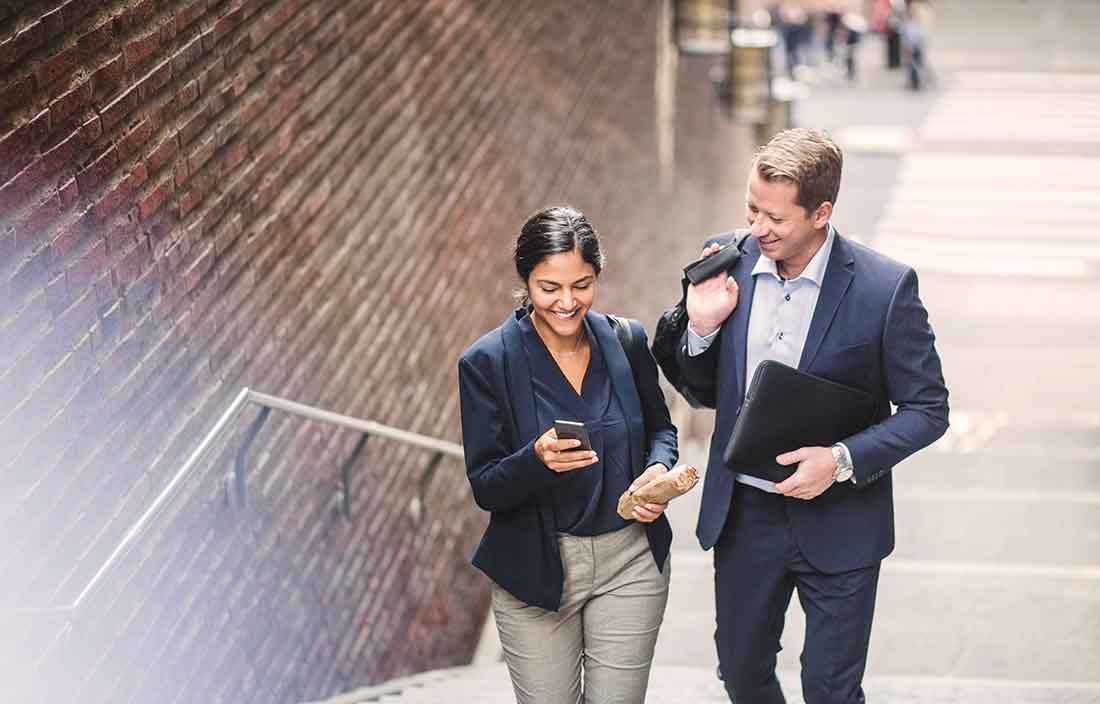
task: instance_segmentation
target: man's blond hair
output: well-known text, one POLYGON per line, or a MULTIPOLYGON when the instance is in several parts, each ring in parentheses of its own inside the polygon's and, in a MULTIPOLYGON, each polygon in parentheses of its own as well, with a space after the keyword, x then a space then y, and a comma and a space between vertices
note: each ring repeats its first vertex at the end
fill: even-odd
POLYGON ((764 181, 781 181, 791 183, 797 188, 796 204, 806 209, 807 213, 813 213, 824 201, 835 204, 839 190, 843 161, 841 149, 824 132, 806 128, 795 128, 779 132, 766 144, 759 148, 754 158, 753 167, 764 181))

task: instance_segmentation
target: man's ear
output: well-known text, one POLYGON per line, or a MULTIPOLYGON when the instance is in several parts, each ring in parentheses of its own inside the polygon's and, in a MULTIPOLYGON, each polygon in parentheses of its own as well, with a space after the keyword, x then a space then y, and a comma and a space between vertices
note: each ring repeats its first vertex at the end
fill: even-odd
POLYGON ((833 205, 830 201, 825 201, 814 210, 812 216, 812 222, 814 229, 820 229, 825 227, 831 218, 833 209, 833 205))

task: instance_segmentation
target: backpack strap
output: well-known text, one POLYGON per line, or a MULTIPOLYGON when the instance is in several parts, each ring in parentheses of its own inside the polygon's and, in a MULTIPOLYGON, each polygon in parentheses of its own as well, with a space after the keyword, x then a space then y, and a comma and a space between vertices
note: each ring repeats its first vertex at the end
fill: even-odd
POLYGON ((608 314, 609 319, 615 328, 616 334, 633 367, 632 352, 634 345, 634 335, 629 320, 620 316, 612 314, 608 314))

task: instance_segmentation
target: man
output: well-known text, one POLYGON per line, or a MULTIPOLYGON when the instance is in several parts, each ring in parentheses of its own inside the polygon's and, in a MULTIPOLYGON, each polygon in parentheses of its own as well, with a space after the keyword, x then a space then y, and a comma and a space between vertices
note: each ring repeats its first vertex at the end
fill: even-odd
MULTIPOLYGON (((829 223, 841 181, 842 151, 825 134, 804 128, 783 131, 758 151, 749 174, 746 202, 751 235, 732 275, 721 274, 688 288, 689 324, 677 356, 688 385, 701 398, 715 399, 717 411, 697 531, 703 549, 714 547, 717 622, 716 639, 721 675, 732 703, 768 704, 785 702, 774 672, 784 616, 794 589, 807 616, 802 664, 803 695, 807 704, 836 704, 865 701, 862 689, 880 562, 894 547, 891 469, 901 460, 938 439, 948 428, 947 392, 926 311, 919 298, 915 271, 842 237, 829 223), (776 485, 723 466, 722 456, 756 365, 769 358, 819 376, 867 391, 877 399, 879 412, 873 425, 828 447, 794 447, 776 459, 794 473, 776 485)), ((719 248, 713 239, 703 249, 708 256, 719 248)))

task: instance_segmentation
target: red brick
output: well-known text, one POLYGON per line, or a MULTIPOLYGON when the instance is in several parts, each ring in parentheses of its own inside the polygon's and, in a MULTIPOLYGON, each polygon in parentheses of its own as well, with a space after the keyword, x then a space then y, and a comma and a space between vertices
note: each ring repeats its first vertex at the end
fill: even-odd
POLYGON ((5 131, 11 127, 16 112, 31 104, 36 89, 34 73, 30 73, 20 78, 15 80, 0 92, 0 131, 5 131))
POLYGON ((150 173, 156 173, 169 162, 174 159, 179 150, 179 142, 177 133, 172 133, 152 150, 146 160, 150 173))
POLYGON ((144 222, 150 219, 154 213, 156 213, 166 200, 174 191, 174 182, 170 175, 163 179, 152 187, 152 189, 141 198, 138 204, 138 211, 140 220, 144 222))
POLYGON ((93 100, 92 81, 88 79, 81 82, 50 103, 50 113, 52 124, 59 125, 79 110, 82 110, 92 105, 93 100))
POLYGON ((180 3, 175 12, 175 19, 178 32, 182 32, 204 14, 206 10, 206 0, 191 0, 190 2, 180 3))
POLYGON ((106 242, 100 239, 88 250, 69 266, 66 273, 68 284, 74 295, 79 295, 92 284, 95 278, 105 271, 108 265, 106 242))
POLYGON ((50 128, 49 110, 43 110, 18 128, 0 138, 0 185, 21 171, 33 160, 39 144, 46 138, 50 128))
POLYGON ((108 252, 112 258, 118 258, 122 253, 130 250, 141 236, 141 230, 138 224, 128 219, 117 219, 108 225, 104 225, 101 230, 107 245, 108 252))
POLYGON ((42 157, 44 166, 45 173, 59 173, 65 168, 75 166, 75 157, 79 148, 83 146, 81 137, 78 130, 70 134, 62 141, 44 153, 42 157))
POLYGON ((110 19, 97 26, 93 29, 79 38, 78 43, 84 60, 88 60, 104 50, 116 39, 114 35, 114 21, 110 19))
POLYGON ((42 160, 38 159, 30 164, 6 184, 0 187, 0 213, 7 213, 14 212, 30 203, 36 192, 40 190, 45 177, 42 160))
POLYGON ((49 272, 51 257, 50 247, 43 247, 20 265, 12 276, 9 285, 9 295, 11 301, 21 301, 28 297, 35 292, 44 290, 49 272))
POLYGON ((109 130, 137 108, 140 101, 139 84, 130 87, 107 104, 100 113, 101 122, 104 130, 109 130))
POLYGON ((64 272, 48 282, 46 286, 46 302, 47 308, 55 318, 68 306, 69 298, 64 272))
POLYGON ((94 204, 92 210, 97 221, 104 224, 113 217, 127 212, 132 205, 131 200, 137 188, 132 174, 126 174, 109 185, 101 197, 94 204))
POLYGON ((142 116, 121 139, 118 146, 119 161, 127 161, 134 155, 140 153, 155 131, 151 122, 142 116))
POLYGON ((119 53, 108 60, 93 73, 92 80, 95 99, 101 102, 111 95, 117 92, 121 85, 122 80, 125 74, 124 60, 123 55, 119 53))
POLYGON ((63 13, 64 7, 58 7, 46 13, 41 16, 41 17, 47 36, 51 38, 55 37, 63 32, 66 26, 63 13))
POLYGON ((170 59, 166 59, 153 67, 140 84, 140 94, 142 102, 147 102, 151 100, 156 93, 166 86, 171 79, 172 73, 172 64, 170 59))
POLYGON ((79 60, 79 47, 75 44, 71 44, 36 66, 36 75, 39 87, 45 88, 57 82, 73 76, 79 60))
POLYGON ((192 79, 179 88, 174 99, 174 107, 177 112, 180 112, 191 105, 198 99, 199 95, 198 82, 192 79))
POLYGON ((6 41, 0 44, 0 69, 13 64, 28 53, 40 47, 46 39, 46 33, 44 24, 40 20, 36 20, 26 26, 18 33, 6 41))
POLYGON ((53 251, 51 256, 54 260, 63 261, 74 255, 89 238, 91 234, 90 228, 87 223, 93 218, 90 209, 86 214, 62 228, 49 244, 53 251))
POLYGON ((86 167, 77 174, 78 183, 82 192, 91 192, 96 190, 110 175, 118 167, 118 154, 116 145, 111 145, 86 167))
POLYGON ((57 194, 53 193, 29 211, 22 220, 15 224, 16 241, 22 247, 32 246, 45 240, 50 228, 61 215, 61 201, 57 194))
POLYGON ((200 109, 182 125, 179 132, 181 144, 186 146, 205 128, 209 121, 209 119, 205 111, 200 109))
POLYGON ((155 16, 157 0, 141 0, 131 5, 128 10, 119 16, 117 21, 123 28, 125 32, 130 33, 136 32, 150 23, 155 16))
POLYGON ((215 150, 215 137, 212 135, 206 139, 199 142, 192 151, 188 159, 188 166, 189 172, 193 175, 199 172, 202 168, 213 155, 215 150))
POLYGON ((150 58, 159 46, 161 37, 159 31, 152 31, 136 37, 123 46, 123 54, 127 71, 133 72, 150 58))
POLYGON ((59 187, 58 192, 62 210, 68 210, 75 205, 79 194, 79 189, 75 177, 67 180, 59 187))
POLYGON ((95 144, 102 135, 103 131, 103 126, 100 118, 98 114, 91 114, 82 124, 79 132, 82 145, 86 148, 95 144))

